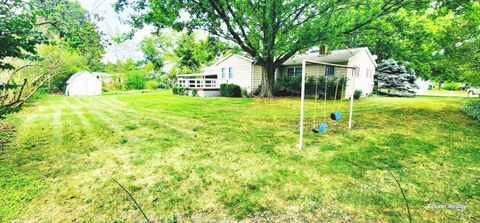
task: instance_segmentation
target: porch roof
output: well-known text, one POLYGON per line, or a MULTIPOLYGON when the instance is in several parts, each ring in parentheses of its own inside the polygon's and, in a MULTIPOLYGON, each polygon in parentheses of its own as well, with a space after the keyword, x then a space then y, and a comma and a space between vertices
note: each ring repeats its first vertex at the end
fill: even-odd
POLYGON ((195 73, 193 74, 180 74, 176 76, 179 77, 196 77, 209 76, 218 75, 214 73, 195 73))

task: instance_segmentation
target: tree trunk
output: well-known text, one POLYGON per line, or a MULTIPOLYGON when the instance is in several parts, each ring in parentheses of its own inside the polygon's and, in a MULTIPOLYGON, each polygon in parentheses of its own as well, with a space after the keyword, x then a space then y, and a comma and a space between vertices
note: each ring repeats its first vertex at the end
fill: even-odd
POLYGON ((275 80, 275 71, 276 67, 275 67, 273 59, 271 60, 267 60, 263 63, 261 63, 262 69, 262 81, 261 86, 260 97, 274 97, 273 93, 275 80))

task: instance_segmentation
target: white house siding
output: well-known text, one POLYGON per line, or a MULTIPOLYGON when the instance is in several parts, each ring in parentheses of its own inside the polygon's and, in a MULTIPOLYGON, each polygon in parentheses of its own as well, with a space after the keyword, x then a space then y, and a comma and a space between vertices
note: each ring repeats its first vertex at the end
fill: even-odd
POLYGON ((252 89, 252 75, 253 71, 252 66, 252 62, 245 59, 235 55, 233 55, 221 62, 216 65, 216 73, 218 74, 218 78, 222 80, 222 68, 226 68, 226 73, 224 81, 228 83, 232 83, 238 85, 242 88, 248 89, 246 90, 250 92, 252 89), (229 79, 228 73, 228 69, 231 67, 233 70, 233 77, 229 79))
MULTIPOLYGON (((358 75, 355 78, 355 90, 361 90, 364 96, 372 93, 373 89, 374 82, 373 81, 375 73, 375 65, 370 58, 370 55, 368 55, 367 51, 362 51, 357 53, 354 57, 350 58, 348 65, 351 66, 358 67, 359 69, 358 75)), ((353 94, 352 87, 348 87, 346 95, 350 96, 353 94)), ((348 85, 351 86, 353 79, 349 79, 348 85)))
POLYGON ((257 89, 261 84, 262 80, 262 66, 260 65, 254 65, 253 67, 253 71, 252 84, 253 90, 257 89))

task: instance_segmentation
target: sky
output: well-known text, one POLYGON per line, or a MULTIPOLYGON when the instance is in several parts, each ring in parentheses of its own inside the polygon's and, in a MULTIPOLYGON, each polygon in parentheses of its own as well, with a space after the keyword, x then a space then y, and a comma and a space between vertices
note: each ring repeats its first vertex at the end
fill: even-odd
MULTIPOLYGON (((95 23, 104 34, 104 38, 110 40, 113 36, 130 31, 131 27, 123 22, 128 19, 128 12, 126 13, 117 14, 114 10, 112 6, 116 0, 78 0, 82 7, 91 13, 95 13, 101 15, 104 19, 95 23)), ((140 43, 143 38, 150 35, 150 33, 154 30, 153 27, 147 27, 141 30, 138 30, 132 40, 129 40, 119 44, 109 41, 112 45, 107 46, 105 55, 103 61, 106 62, 116 62, 118 59, 123 60, 130 58, 137 60, 144 58, 140 48, 140 43)))

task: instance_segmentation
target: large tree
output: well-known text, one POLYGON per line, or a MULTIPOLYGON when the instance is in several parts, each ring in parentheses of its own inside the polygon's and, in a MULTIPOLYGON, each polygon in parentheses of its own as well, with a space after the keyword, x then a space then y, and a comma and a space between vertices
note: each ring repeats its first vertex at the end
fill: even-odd
MULTIPOLYGON (((441 49, 437 50, 435 57, 443 67, 446 67, 450 73, 456 74, 454 79, 476 86, 480 86, 480 2, 473 2, 475 3, 465 5, 451 17, 453 18, 450 26, 442 32, 437 41, 441 49)), ((449 12, 449 16, 453 13, 449 12)))
POLYGON ((36 50, 35 46, 47 40, 46 36, 36 29, 38 10, 35 9, 30 2, 19 0, 11 0, 7 1, 3 1, 0 5, 0 69, 13 69, 14 67, 9 63, 2 60, 8 57, 26 59, 31 60, 35 59, 36 50))
POLYGON ((93 70, 99 70, 103 69, 103 65, 101 61, 105 52, 105 41, 102 40, 102 34, 92 20, 89 13, 76 1, 62 0, 33 0, 32 2, 37 9, 42 11, 39 15, 40 24, 45 25, 51 35, 60 37, 59 43, 66 47, 68 49, 87 57, 89 67, 93 70))
POLYGON ((275 0, 252 1, 248 0, 157 0, 148 1, 140 0, 129 1, 124 0, 117 0, 115 7, 117 11, 121 11, 131 4, 142 13, 133 17, 132 24, 137 28, 141 28, 145 24, 153 25, 159 28, 171 27, 178 30, 189 29, 205 30, 211 34, 233 42, 255 59, 263 68, 261 96, 268 97, 273 96, 274 75, 277 68, 296 53, 321 44, 329 43, 339 37, 347 35, 359 30, 378 18, 390 14, 411 3, 424 1, 402 0, 275 0))
POLYGON ((480 30, 480 15, 479 11, 480 3, 470 0, 438 0, 426 8, 420 8, 409 10, 402 9, 368 25, 366 29, 355 33, 341 43, 341 47, 347 47, 368 46, 372 52, 378 56, 379 60, 392 58, 398 61, 408 62, 408 67, 413 68, 418 76, 424 79, 431 79, 441 83, 445 81, 465 81, 471 83, 475 82, 475 76, 479 76, 474 66, 477 59, 480 38, 478 34, 480 30))

